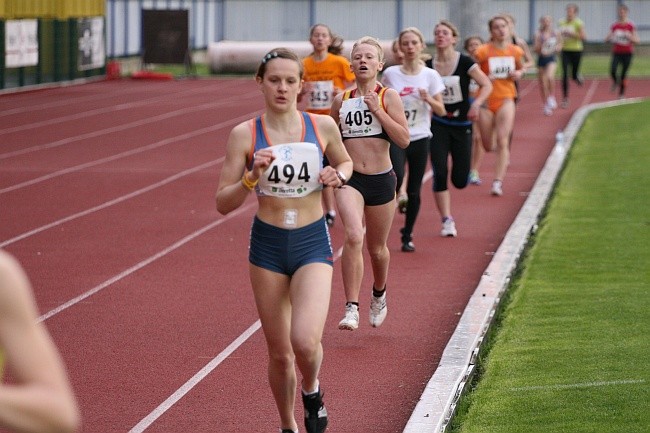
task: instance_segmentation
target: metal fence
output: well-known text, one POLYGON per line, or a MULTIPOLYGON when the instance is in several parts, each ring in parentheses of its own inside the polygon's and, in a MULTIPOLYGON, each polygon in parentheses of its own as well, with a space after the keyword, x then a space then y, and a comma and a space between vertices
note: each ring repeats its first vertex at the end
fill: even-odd
MULTIPOLYGON (((612 22, 616 19, 617 0, 560 1, 556 0, 475 0, 480 10, 471 11, 459 10, 464 2, 454 0, 106 0, 107 54, 112 58, 139 56, 141 52, 141 10, 146 9, 188 9, 190 22, 189 31, 190 48, 194 50, 206 49, 209 43, 223 40, 246 41, 303 41, 307 39, 310 27, 318 22, 328 24, 332 30, 346 40, 353 40, 365 35, 371 35, 381 39, 392 39, 406 26, 419 27, 431 43, 434 24, 445 17, 458 24, 463 13, 482 17, 479 28, 459 28, 463 35, 478 33, 487 37, 487 19, 496 13, 508 12, 515 17, 518 34, 531 41, 541 16, 550 15, 557 20, 564 16, 567 3, 574 2, 580 7, 579 15, 586 25, 587 43, 602 43, 612 22)), ((650 43, 650 0, 631 0, 626 2, 630 9, 630 17, 638 26, 642 43, 650 43)))
MULTIPOLYGON (((368 34, 382 40, 392 40, 403 27, 414 26, 422 30, 429 44, 433 41, 433 26, 441 19, 449 19, 460 27, 461 37, 471 34, 487 35, 487 20, 492 15, 506 11, 515 17, 518 34, 531 42, 541 15, 551 15, 556 20, 564 16, 567 2, 575 1, 580 9, 579 15, 586 23, 587 43, 602 45, 611 24, 616 18, 616 7, 620 0, 343 0, 0 0, 0 89, 76 79, 103 75, 111 60, 143 56, 143 10, 183 10, 187 20, 188 49, 192 51, 207 50, 210 44, 221 41, 306 41, 311 25, 323 22, 348 42, 368 34)), ((631 0, 626 2, 630 9, 630 18, 637 23, 642 44, 650 44, 650 0, 631 0)))

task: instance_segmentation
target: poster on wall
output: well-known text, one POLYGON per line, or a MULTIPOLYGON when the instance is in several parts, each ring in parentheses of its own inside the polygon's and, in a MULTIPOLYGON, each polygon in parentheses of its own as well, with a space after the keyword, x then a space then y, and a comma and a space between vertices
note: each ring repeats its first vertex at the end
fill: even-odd
POLYGON ((38 65, 39 50, 38 41, 38 24, 37 20, 24 20, 8 20, 5 24, 5 68, 14 68, 38 65))
POLYGON ((164 64, 183 64, 188 60, 189 52, 189 19, 188 10, 150 10, 142 9, 142 18, 143 56, 143 63, 164 64))
POLYGON ((82 71, 85 70, 100 68, 105 65, 104 21, 103 17, 91 17, 89 18, 82 18, 78 20, 78 33, 79 37, 78 44, 78 70, 82 71))

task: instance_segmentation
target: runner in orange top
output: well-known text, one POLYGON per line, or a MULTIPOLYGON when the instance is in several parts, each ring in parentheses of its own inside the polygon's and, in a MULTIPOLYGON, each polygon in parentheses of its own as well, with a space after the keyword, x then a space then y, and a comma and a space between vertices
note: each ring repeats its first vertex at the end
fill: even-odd
POLYGON ((493 90, 486 103, 479 112, 479 123, 483 146, 487 152, 497 150, 497 160, 495 170, 495 178, 492 185, 491 194, 495 196, 503 195, 502 183, 506 173, 509 160, 509 137, 513 129, 515 116, 515 99, 517 95, 515 81, 520 79, 526 71, 523 62, 524 52, 519 46, 512 44, 509 24, 506 17, 498 15, 489 20, 489 27, 491 38, 489 42, 481 46, 476 50, 475 57, 484 73, 492 80, 493 90), (496 142, 492 142, 493 132, 496 136, 496 142))
MULTIPOLYGON (((312 113, 329 115, 332 102, 335 96, 354 83, 355 78, 347 58, 341 55, 343 40, 334 34, 328 26, 323 24, 315 24, 310 31, 310 42, 313 47, 313 52, 303 59, 304 75, 304 84, 303 89, 298 99, 299 103, 305 99, 305 111, 312 113)), ((325 188, 322 195, 326 221, 329 226, 333 226, 336 218, 335 198, 331 188, 325 188)), ((326 157, 323 164, 328 165, 326 157)))
POLYGON ((310 41, 314 50, 311 54, 303 59, 305 85, 301 95, 301 99, 306 99, 306 111, 319 114, 329 114, 334 97, 353 84, 355 77, 351 69, 348 59, 341 55, 343 40, 332 33, 329 27, 323 24, 316 24, 310 30, 310 41))

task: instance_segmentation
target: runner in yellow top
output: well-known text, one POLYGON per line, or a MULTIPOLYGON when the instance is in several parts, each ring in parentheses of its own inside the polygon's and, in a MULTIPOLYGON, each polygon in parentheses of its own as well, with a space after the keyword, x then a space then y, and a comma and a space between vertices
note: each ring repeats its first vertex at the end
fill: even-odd
MULTIPOLYGON (((303 59, 304 75, 304 85, 298 101, 305 101, 305 111, 312 113, 329 115, 331 106, 335 96, 340 93, 352 84, 355 78, 350 66, 348 59, 341 55, 343 40, 334 34, 328 26, 323 24, 315 24, 310 31, 310 42, 313 47, 313 52, 303 59)), ((322 195, 326 221, 330 227, 334 224, 336 217, 335 197, 331 188, 325 188, 322 195)), ((328 165, 327 157, 323 164, 328 165)))
POLYGON ((569 67, 571 70, 571 77, 576 84, 582 87, 584 80, 579 72, 584 45, 582 41, 586 40, 585 26, 583 21, 577 15, 579 7, 575 4, 571 3, 566 6, 566 17, 559 21, 559 28, 562 39, 561 57, 562 61, 562 90, 563 94, 562 107, 566 109, 569 105, 569 67))
POLYGON ((514 126, 516 89, 515 82, 523 76, 525 69, 523 62, 524 52, 519 46, 513 44, 508 21, 506 17, 497 14, 489 22, 489 27, 491 38, 489 42, 481 46, 476 50, 475 57, 484 73, 492 80, 493 89, 485 105, 480 109, 479 120, 483 147, 487 151, 497 150, 497 158, 495 172, 495 178, 492 185, 491 194, 495 196, 503 195, 502 183, 506 173, 509 160, 509 138, 514 126), (496 136, 496 144, 492 139, 494 132, 496 136))

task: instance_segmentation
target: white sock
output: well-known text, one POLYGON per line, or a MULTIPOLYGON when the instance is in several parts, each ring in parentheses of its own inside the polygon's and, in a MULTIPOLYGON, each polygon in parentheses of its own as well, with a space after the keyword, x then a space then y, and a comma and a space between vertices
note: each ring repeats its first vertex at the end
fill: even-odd
POLYGON ((313 391, 307 391, 303 388, 301 387, 302 394, 306 396, 310 395, 315 394, 319 391, 319 381, 317 381, 315 390, 313 391))

